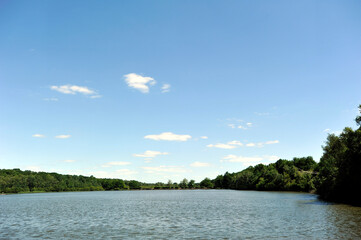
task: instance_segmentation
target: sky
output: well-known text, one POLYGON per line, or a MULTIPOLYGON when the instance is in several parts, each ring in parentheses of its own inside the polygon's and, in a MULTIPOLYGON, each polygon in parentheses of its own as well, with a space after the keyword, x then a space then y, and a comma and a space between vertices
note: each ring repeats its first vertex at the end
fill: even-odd
POLYGON ((322 147, 329 133, 339 134, 345 126, 356 127, 354 120, 361 97, 361 1, 224 1, 202 0, 168 1, 128 0, 88 1, 0 0, 0 168, 10 169, 14 168, 109 178, 133 179, 144 182, 179 182, 184 178, 200 181, 206 177, 213 178, 228 171, 235 172, 260 163, 267 164, 283 159, 311 156, 318 162, 322 154, 322 147))

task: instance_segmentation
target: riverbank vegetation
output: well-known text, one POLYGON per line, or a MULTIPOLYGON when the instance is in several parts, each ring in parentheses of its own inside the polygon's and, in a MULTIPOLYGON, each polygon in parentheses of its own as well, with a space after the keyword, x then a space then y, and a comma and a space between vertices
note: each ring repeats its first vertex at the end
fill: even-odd
MULTIPOLYGON (((166 183, 159 182, 154 184, 140 182, 135 180, 109 179, 71 175, 64 175, 56 173, 25 171, 18 169, 0 169, 0 193, 39 192, 84 191, 117 190, 142 190, 165 189, 195 189, 199 188, 216 189, 254 190, 277 191, 291 191, 316 192, 325 200, 335 201, 361 205, 361 198, 358 193, 361 188, 361 115, 356 118, 357 130, 346 127, 340 135, 329 134, 326 143, 323 147, 324 152, 318 164, 310 157, 294 158, 290 160, 281 159, 268 165, 259 164, 255 166, 251 166, 239 172, 231 173, 226 172, 224 175, 220 175, 213 179, 206 178, 199 183, 192 180, 183 179, 180 183, 174 183, 170 180, 166 183)), ((361 104, 359 108, 361 114, 361 104)))

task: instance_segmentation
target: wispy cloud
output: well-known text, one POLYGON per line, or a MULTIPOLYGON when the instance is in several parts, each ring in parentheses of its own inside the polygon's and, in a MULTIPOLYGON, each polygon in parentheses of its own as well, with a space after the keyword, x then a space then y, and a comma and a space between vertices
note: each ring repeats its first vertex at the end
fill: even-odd
POLYGON ((55 86, 51 86, 50 89, 51 89, 64 94, 69 94, 74 95, 78 93, 80 94, 87 95, 91 96, 91 98, 101 97, 98 95, 96 91, 92 90, 85 86, 81 86, 73 85, 67 84, 69 85, 55 86))
POLYGON ((277 144, 279 143, 279 140, 273 140, 271 141, 262 142, 254 143, 247 143, 246 146, 249 147, 264 147, 264 145, 277 144))
POLYGON ((133 154, 133 156, 137 157, 152 158, 153 158, 159 155, 167 155, 170 153, 166 152, 153 151, 148 150, 143 153, 141 154, 133 154))
POLYGON ((62 139, 66 139, 71 137, 71 135, 58 135, 56 136, 55 137, 55 138, 62 139))
POLYGON ((32 137, 39 138, 43 138, 46 136, 42 134, 33 134, 32 137))
POLYGON ((203 162, 199 162, 197 161, 190 164, 191 167, 209 167, 210 165, 210 163, 203 162))
POLYGON ((135 88, 136 89, 143 93, 148 93, 149 91, 149 86, 155 85, 156 83, 156 81, 151 77, 144 77, 135 73, 130 73, 125 75, 124 74, 125 80, 125 81, 129 87, 135 88))
POLYGON ((147 135, 143 138, 148 139, 150 139, 160 141, 158 140, 171 141, 186 141, 192 138, 190 135, 183 135, 175 134, 171 132, 165 132, 158 135, 147 135))
POLYGON ((162 93, 166 93, 170 91, 170 89, 171 85, 169 84, 163 84, 162 88, 161 86, 162 93))
POLYGON ((220 143, 216 143, 218 144, 210 144, 206 146, 210 148, 214 148, 229 149, 233 149, 237 147, 237 146, 232 145, 228 144, 220 143))
POLYGON ((322 131, 324 132, 330 132, 332 130, 328 128, 324 130, 322 131))
POLYGON ((106 167, 119 166, 129 165, 131 164, 130 162, 114 161, 113 162, 109 162, 105 164, 102 165, 102 167, 106 167))
POLYGON ((204 139, 208 139, 208 137, 206 136, 202 136, 199 138, 204 139))
POLYGON ((216 148, 227 149, 233 149, 238 147, 243 146, 243 145, 244 144, 239 141, 234 140, 234 141, 227 142, 226 144, 224 143, 210 144, 206 146, 209 147, 216 148))

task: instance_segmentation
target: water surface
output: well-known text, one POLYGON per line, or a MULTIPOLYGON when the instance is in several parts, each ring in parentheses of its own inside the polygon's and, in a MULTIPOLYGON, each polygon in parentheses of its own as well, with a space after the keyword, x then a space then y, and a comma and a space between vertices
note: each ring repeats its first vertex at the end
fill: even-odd
POLYGON ((361 238, 361 208, 339 204, 330 204, 317 200, 317 195, 300 193, 270 192, 219 190, 156 190, 150 191, 79 192, 26 194, 0 196, 0 239, 278 239, 282 238, 293 239, 354 239, 361 238))

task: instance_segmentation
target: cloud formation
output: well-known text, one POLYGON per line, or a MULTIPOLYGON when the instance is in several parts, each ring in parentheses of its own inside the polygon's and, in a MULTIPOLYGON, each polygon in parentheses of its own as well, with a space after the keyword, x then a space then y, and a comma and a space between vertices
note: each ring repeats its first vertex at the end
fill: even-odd
POLYGON ((32 137, 39 138, 43 138, 46 136, 42 134, 33 134, 32 137))
POLYGON ((55 137, 55 138, 62 139, 66 139, 71 137, 71 135, 58 135, 56 136, 55 137))
POLYGON ((232 149, 236 148, 236 146, 228 144, 220 143, 216 143, 218 144, 211 144, 207 145, 207 147, 214 148, 228 149, 232 149))
POLYGON ((131 73, 124 75, 125 79, 125 81, 129 87, 135 88, 136 89, 143 93, 148 93, 149 91, 149 86, 155 85, 156 83, 156 82, 153 78, 149 77, 144 77, 135 73, 131 73))
POLYGON ((73 85, 67 84, 69 85, 55 86, 51 86, 50 89, 57 91, 64 94, 69 94, 74 95, 78 93, 82 94, 87 95, 99 96, 95 91, 88 88, 89 87, 73 85))
POLYGON ((159 155, 166 155, 170 154, 166 152, 152 151, 148 150, 143 153, 141 154, 133 154, 133 156, 137 157, 152 158, 153 158, 159 155))
POLYGON ((208 137, 206 136, 202 136, 199 138, 204 139, 208 139, 208 137))
POLYGON ((186 141, 192 138, 190 135, 181 135, 175 134, 171 132, 164 132, 158 135, 147 135, 143 138, 148 139, 150 139, 160 141, 160 140, 169 141, 186 141))
POLYGON ((203 162, 199 162, 197 161, 190 164, 191 167, 209 167, 210 165, 210 163, 203 162))
POLYGON ((170 89, 171 85, 169 84, 163 84, 162 88, 161 86, 162 93, 166 93, 170 91, 170 89))
POLYGON ((102 165, 102 167, 106 167, 119 166, 129 165, 131 164, 130 162, 114 161, 113 162, 109 162, 105 164, 102 165))

